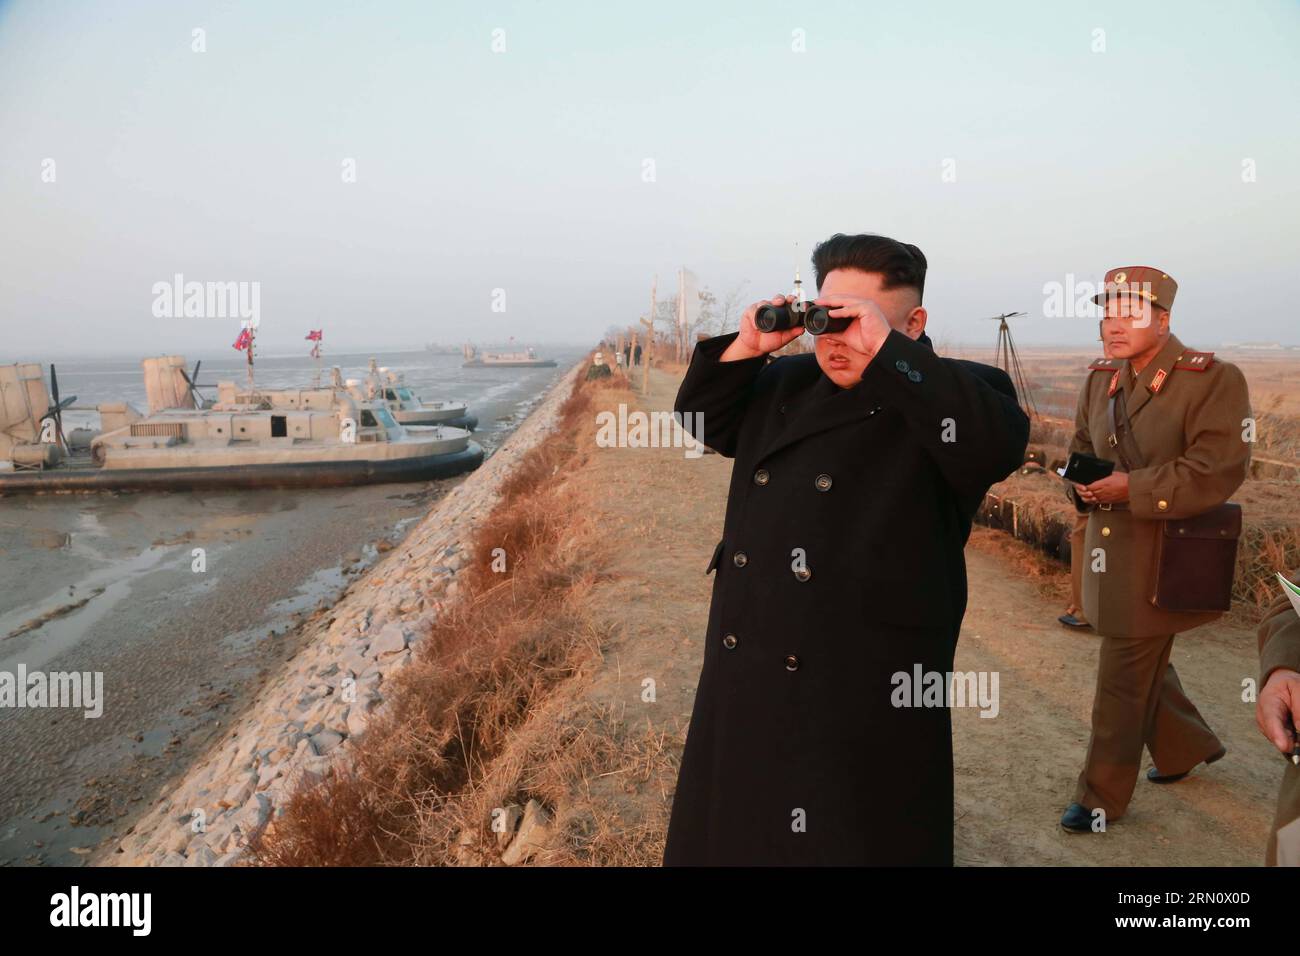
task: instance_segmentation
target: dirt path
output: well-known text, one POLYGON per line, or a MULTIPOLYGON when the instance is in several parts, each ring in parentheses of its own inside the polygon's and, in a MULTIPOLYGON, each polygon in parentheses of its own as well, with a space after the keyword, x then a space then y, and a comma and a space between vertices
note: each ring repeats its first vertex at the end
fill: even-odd
MULTIPOLYGON (((1099 639, 1090 632, 1068 631, 1056 623, 1068 581, 1063 573, 1027 574, 1036 561, 1020 544, 996 533, 978 528, 967 551, 971 595, 957 654, 956 669, 998 672, 1000 709, 995 719, 981 718, 975 707, 954 710, 957 862, 966 865, 1260 865, 1282 764, 1253 726, 1253 705, 1241 702, 1241 681, 1257 673, 1253 632, 1242 626, 1217 626, 1179 638, 1173 655, 1185 688, 1228 747, 1228 758, 1176 785, 1160 787, 1141 780, 1129 814, 1103 835, 1083 837, 1061 832, 1056 822, 1070 798, 1086 745, 1099 639)), ((702 658, 711 579, 702 573, 721 530, 731 461, 712 454, 688 460, 681 449, 602 449, 589 464, 593 505, 610 534, 627 545, 619 550, 614 577, 591 593, 593 613, 619 625, 583 698, 608 710, 619 738, 647 742, 644 765, 584 783, 583 799, 612 827, 637 828, 640 862, 656 864, 702 658), (653 681, 654 700, 647 702, 647 680, 653 681)), ((613 402, 649 409, 670 409, 679 377, 655 370, 648 396, 608 392, 613 402)))

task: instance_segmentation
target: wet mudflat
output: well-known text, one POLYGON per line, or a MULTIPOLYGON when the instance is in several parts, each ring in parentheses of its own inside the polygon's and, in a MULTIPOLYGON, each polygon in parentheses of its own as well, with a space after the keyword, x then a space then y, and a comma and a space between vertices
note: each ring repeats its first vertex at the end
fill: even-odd
MULTIPOLYGON (((0 498, 0 865, 75 865, 112 831, 112 824, 136 811, 217 738, 285 658, 297 650, 297 622, 335 601, 350 579, 424 515, 432 503, 465 477, 442 481, 339 489, 39 496, 0 498), (2 701, 5 673, 13 688, 19 672, 102 674, 101 715, 86 718, 85 707, 20 707, 2 701)), ((557 369, 495 384, 471 408, 481 423, 475 437, 490 454, 525 415, 557 369)))

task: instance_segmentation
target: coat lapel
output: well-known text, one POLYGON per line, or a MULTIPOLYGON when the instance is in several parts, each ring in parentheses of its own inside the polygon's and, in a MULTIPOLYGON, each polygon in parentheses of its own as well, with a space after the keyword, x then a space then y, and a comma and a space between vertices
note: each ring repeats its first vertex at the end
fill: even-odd
POLYGON ((785 447, 810 436, 832 429, 853 421, 869 418, 879 410, 879 406, 873 406, 862 393, 864 386, 860 383, 848 388, 840 388, 821 372, 815 382, 799 396, 787 401, 787 422, 762 449, 759 460, 763 460, 785 447))
POLYGON ((1161 350, 1137 377, 1131 398, 1127 404, 1128 416, 1132 419, 1146 404, 1154 394, 1150 387, 1159 375, 1162 383, 1168 377, 1173 367, 1185 350, 1183 344, 1171 333, 1165 345, 1161 350))

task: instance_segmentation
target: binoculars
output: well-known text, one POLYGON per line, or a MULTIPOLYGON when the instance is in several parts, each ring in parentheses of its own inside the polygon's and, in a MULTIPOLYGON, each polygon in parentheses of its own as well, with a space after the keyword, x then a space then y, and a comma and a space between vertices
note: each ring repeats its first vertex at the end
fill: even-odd
POLYGON ((853 321, 853 317, 830 317, 828 308, 810 303, 790 303, 784 306, 765 306, 760 308, 755 318, 756 328, 762 332, 784 331, 801 325, 809 334, 818 335, 829 332, 833 333, 845 330, 853 321))

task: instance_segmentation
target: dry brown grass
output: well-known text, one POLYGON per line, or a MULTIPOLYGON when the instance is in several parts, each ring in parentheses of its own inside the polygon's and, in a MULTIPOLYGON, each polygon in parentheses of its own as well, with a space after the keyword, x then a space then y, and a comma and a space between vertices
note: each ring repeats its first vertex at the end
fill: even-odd
MULTIPOLYGON (((607 632, 585 609, 585 599, 607 565, 606 545, 569 484, 592 445, 592 396, 605 389, 627 388, 626 376, 578 382, 562 408, 556 433, 522 458, 504 484, 501 502, 476 533, 469 562, 457 577, 459 589, 387 696, 387 708, 351 750, 351 762, 338 764, 326 776, 304 779, 270 829, 250 847, 253 861, 266 865, 361 865, 493 863, 500 855, 459 847, 459 840, 472 839, 478 848, 496 842, 491 827, 493 809, 535 798, 552 811, 589 769, 625 763, 636 746, 599 731, 599 717, 572 708, 574 678, 599 657, 607 632), (508 562, 505 574, 491 570, 495 548, 505 548, 508 562)), ((606 834, 562 813, 556 828, 574 835, 540 862, 580 862, 594 852, 603 861, 637 857, 635 833, 606 834)))
POLYGON ((1031 419, 1031 425, 1029 443, 1030 447, 1045 447, 1058 452, 1068 448, 1074 436, 1075 429, 1072 421, 1057 418, 1037 416, 1031 419))

